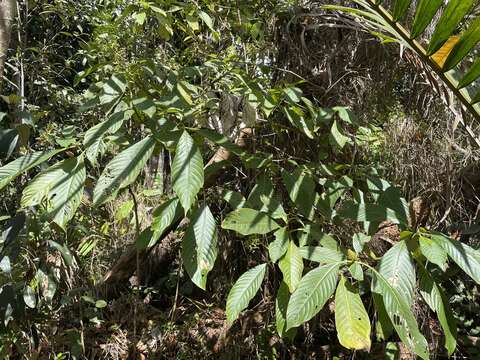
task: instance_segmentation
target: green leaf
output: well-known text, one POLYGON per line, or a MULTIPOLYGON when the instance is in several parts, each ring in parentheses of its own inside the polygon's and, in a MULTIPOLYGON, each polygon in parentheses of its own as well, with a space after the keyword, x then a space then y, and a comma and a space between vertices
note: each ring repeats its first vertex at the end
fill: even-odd
POLYGON ((134 111, 132 110, 122 110, 113 114, 106 120, 90 128, 85 134, 83 143, 86 149, 86 155, 89 161, 94 165, 96 164, 98 155, 104 151, 105 145, 103 139, 106 133, 110 133, 111 134, 116 132, 120 128, 124 121, 128 120, 133 115, 134 111))
POLYGON ((426 257, 428 261, 437 265, 445 272, 447 265, 447 254, 443 247, 436 242, 424 236, 419 236, 419 244, 422 254, 426 257))
POLYGON ((413 25, 411 35, 413 39, 417 38, 426 28, 430 23, 440 7, 443 3, 443 0, 420 0, 417 6, 413 25))
POLYGON ((303 258, 310 261, 317 262, 324 264, 336 263, 345 260, 345 255, 338 249, 333 249, 322 246, 303 246, 299 248, 299 252, 303 258))
POLYGON ((427 54, 429 56, 433 54, 442 47, 442 46, 453 34, 458 25, 469 12, 473 4, 474 0, 450 0, 442 14, 433 34, 428 47, 427 54))
POLYGON ((193 215, 189 226, 182 241, 182 257, 185 268, 190 277, 195 284, 205 291, 207 279, 208 273, 212 270, 218 253, 217 244, 217 232, 215 220, 208 206, 204 206, 196 210, 193 215))
POLYGON ((4 188, 7 185, 13 180, 24 172, 44 162, 53 156, 64 150, 65 149, 55 149, 57 150, 46 151, 42 151, 30 153, 10 162, 4 166, 0 167, 0 189, 4 188))
POLYGON ((180 201, 186 213, 187 213, 194 202, 198 193, 204 184, 203 160, 200 151, 189 134, 185 131, 184 131, 177 144, 174 158, 172 166, 172 186, 180 201))
POLYGON ((95 303, 95 307, 101 309, 101 308, 105 308, 108 305, 106 301, 104 300, 97 300, 95 303))
POLYGON ((309 272, 302 278, 297 288, 293 293, 290 299, 287 310, 287 330, 298 326, 314 317, 322 308, 335 291, 338 277, 339 263, 320 266, 309 272))
POLYGON ((382 295, 378 294, 372 292, 372 297, 373 301, 376 311, 376 325, 375 323, 376 336, 379 341, 384 341, 388 339, 392 335, 393 331, 393 325, 388 315, 384 305, 382 295))
POLYGON ((207 26, 211 31, 215 31, 214 27, 212 26, 214 25, 213 22, 212 18, 205 12, 200 10, 198 13, 199 16, 202 20, 207 26))
POLYGON ((459 89, 463 88, 467 86, 479 78, 480 78, 480 58, 478 58, 463 77, 460 81, 457 87, 459 89))
POLYGON ((23 296, 24 301, 26 305, 30 308, 35 308, 36 306, 36 295, 34 291, 31 287, 27 285, 24 289, 23 296))
POLYGON ((63 245, 56 242, 52 240, 49 240, 48 243, 49 245, 58 251, 59 251, 63 258, 67 266, 72 266, 73 262, 73 256, 70 250, 66 244, 63 245))
POLYGON ((369 317, 357 290, 341 276, 335 295, 335 322, 338 338, 341 345, 348 349, 370 351, 371 343, 370 337, 371 329, 369 317))
POLYGON ((354 234, 352 239, 353 243, 353 247, 356 253, 361 253, 363 249, 365 244, 369 241, 370 241, 371 238, 372 237, 362 233, 358 233, 354 234))
POLYGON ((193 103, 193 101, 189 93, 188 88, 188 87, 184 81, 179 81, 176 86, 177 90, 181 97, 188 105, 192 105, 193 103))
POLYGON ((282 172, 282 178, 290 198, 297 207, 301 214, 309 219, 312 219, 314 214, 315 188, 315 183, 311 176, 301 171, 301 169, 297 168, 291 173, 286 170, 282 172))
POLYGON ((392 286, 390 281, 388 280, 372 268, 372 272, 375 285, 371 291, 382 296, 384 307, 397 333, 404 344, 417 355, 426 360, 429 359, 428 343, 424 337, 420 332, 415 317, 411 311, 410 306, 405 299, 405 296, 401 296, 397 289, 392 286))
POLYGON ((296 329, 291 329, 286 332, 286 317, 288 305, 290 298, 290 293, 287 285, 282 281, 277 292, 277 295, 275 303, 276 328, 279 336, 288 338, 293 339, 296 333, 296 329))
POLYGON ((21 206, 25 207, 39 205, 45 197, 47 201, 46 207, 47 215, 65 231, 67 222, 73 218, 76 210, 80 204, 83 193, 84 185, 86 178, 86 172, 83 157, 71 158, 62 161, 41 172, 31 181, 23 191, 21 201, 21 206))
MULTIPOLYGON (((409 306, 411 306, 413 302, 414 289, 416 283, 415 266, 408 249, 405 241, 401 241, 388 250, 383 256, 380 262, 378 271, 382 276, 402 297, 409 306)), ((377 293, 381 293, 381 283, 375 282, 374 283, 373 291, 377 293)))
POLYGON ((421 295, 432 311, 436 312, 441 326, 445 335, 445 347, 447 350, 449 356, 451 356, 455 350, 456 346, 457 330, 456 322, 451 310, 448 300, 440 286, 436 283, 430 275, 422 265, 419 265, 419 272, 420 276, 419 283, 419 289, 421 295))
POLYGON ((272 182, 265 176, 260 176, 258 181, 252 190, 247 200, 247 207, 255 209, 269 214, 272 218, 277 219, 282 219, 287 222, 287 215, 280 201, 277 197, 274 190, 272 182))
POLYGON ((153 217, 151 228, 153 232, 148 244, 147 247, 153 246, 164 234, 167 229, 174 223, 179 220, 184 214, 182 207, 178 198, 173 198, 163 203, 155 209, 152 215, 153 217))
POLYGON ((243 235, 260 234, 265 234, 275 230, 281 227, 276 222, 265 213, 247 208, 240 208, 228 214, 221 224, 222 229, 233 230, 243 235))
POLYGON ((277 230, 274 234, 275 240, 270 243, 268 247, 269 254, 271 261, 275 263, 277 261, 286 253, 289 246, 289 238, 287 229, 288 228, 284 227, 277 230))
POLYGON ((313 139, 315 138, 314 129, 314 125, 313 120, 309 117, 305 117, 302 111, 299 107, 293 106, 291 109, 286 107, 282 109, 287 118, 291 124, 303 132, 308 138, 313 139))
POLYGON ((246 200, 242 194, 238 192, 230 190, 223 190, 220 196, 228 203, 233 210, 235 210, 244 206, 246 202, 246 200))
POLYGON ((331 130, 329 135, 330 143, 333 146, 341 150, 342 149, 344 148, 346 144, 350 142, 350 138, 345 135, 341 127, 339 126, 337 121, 335 120, 332 125, 331 130))
POLYGON ((480 18, 477 18, 469 27, 461 37, 457 44, 454 47, 447 58, 443 68, 444 71, 448 71, 457 65, 460 61, 464 59, 480 40, 480 18))
POLYGON ((386 207, 382 205, 376 204, 370 204, 364 203, 358 204, 351 201, 348 201, 338 213, 342 217, 352 219, 356 221, 363 222, 367 222, 378 223, 389 220, 393 223, 397 224, 401 224, 404 220, 402 215, 399 216, 395 210, 386 207))
POLYGON ((471 101, 471 104, 475 104, 479 102, 480 102, 480 91, 479 91, 475 94, 477 95, 474 95, 471 101))
POLYGON ((249 270, 240 276, 230 291, 227 299, 226 310, 227 324, 230 325, 237 319, 239 315, 248 305, 258 291, 264 278, 266 270, 266 264, 261 264, 249 270))
POLYGON ((349 267, 349 271, 354 279, 358 280, 359 281, 363 281, 364 279, 364 275, 362 267, 358 262, 353 262, 349 267))
POLYGON ((478 256, 478 252, 469 246, 459 241, 455 241, 440 233, 432 233, 431 239, 436 243, 443 247, 449 256, 463 271, 479 284, 480 284, 480 257, 478 256))
POLYGON ((404 17, 411 3, 411 0, 397 0, 395 3, 393 14, 393 19, 394 21, 398 21, 404 17))
POLYGON ((146 19, 146 13, 144 12, 140 12, 142 13, 138 13, 134 14, 135 22, 139 25, 143 25, 146 19))
POLYGON ((114 199, 117 195, 119 190, 133 183, 140 173, 153 152, 155 145, 155 140, 150 135, 148 137, 122 151, 117 155, 107 164, 100 177, 94 189, 93 201, 94 207, 114 199))
POLYGON ((281 271, 283 275, 283 280, 287 285, 291 293, 296 289, 302 277, 303 269, 303 261, 302 257, 299 252, 298 248, 293 241, 290 241, 288 247, 286 254, 281 258, 278 264, 281 271))
POLYGON ((236 144, 231 142, 225 135, 221 134, 214 130, 203 128, 196 131, 196 133, 212 142, 216 143, 216 144, 221 146, 227 150, 237 155, 241 156, 246 154, 246 151, 236 144))

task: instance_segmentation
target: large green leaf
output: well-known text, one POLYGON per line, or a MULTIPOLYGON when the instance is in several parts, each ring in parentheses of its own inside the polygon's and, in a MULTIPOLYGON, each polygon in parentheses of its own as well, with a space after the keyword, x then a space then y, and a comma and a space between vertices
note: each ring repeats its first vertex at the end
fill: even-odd
POLYGON ((441 48, 441 47, 453 34, 458 24, 463 20, 465 16, 470 10, 475 0, 450 0, 441 17, 436 27, 429 44, 427 52, 427 55, 431 55, 441 48))
POLYGON ((43 199, 47 198, 46 208, 47 212, 47 216, 65 230, 67 222, 72 219, 81 201, 86 177, 85 167, 83 157, 71 158, 62 161, 41 172, 31 181, 23 191, 21 202, 22 207, 34 206, 41 204, 43 199))
POLYGON ((134 182, 153 152, 155 145, 155 141, 153 137, 149 136, 124 150, 117 155, 107 164, 100 177, 94 189, 93 201, 94 205, 100 205, 115 198, 119 190, 126 187, 134 182))
POLYGON ((204 183, 204 174, 202 157, 200 151, 189 134, 185 130, 177 143, 175 154, 175 157, 172 166, 172 186, 186 212, 187 213, 194 202, 197 195, 204 183))
POLYGON ((311 176, 305 173, 301 169, 297 168, 291 173, 287 171, 282 171, 282 178, 291 200, 297 207, 301 214, 309 219, 312 219, 314 214, 315 194, 315 183, 311 176))
POLYGON ((298 248, 293 241, 290 241, 287 251, 283 257, 280 260, 278 264, 281 271, 283 275, 283 280, 287 285, 291 293, 296 289, 302 277, 303 269, 303 261, 302 257, 299 252, 298 248))
POLYGON ((418 4, 416 9, 414 21, 411 34, 412 38, 417 38, 426 28, 430 23, 438 10, 443 3, 443 0, 420 0, 418 4))
POLYGON ((480 18, 477 18, 469 27, 465 33, 461 37, 457 44, 454 47, 447 58, 443 68, 444 71, 448 71, 457 65, 460 61, 464 59, 467 55, 475 46, 480 40, 480 18))
POLYGON ((218 253, 217 244, 217 230, 215 220, 208 206, 203 206, 195 211, 193 215, 189 226, 182 241, 182 256, 184 265, 192 281, 199 287, 205 290, 208 273, 212 270, 218 253))
MULTIPOLYGON (((405 241, 401 241, 388 250, 383 256, 380 263, 378 271, 403 298, 408 305, 411 306, 413 302, 414 289, 416 282, 415 265, 411 257, 405 241)), ((374 282, 374 292, 380 293, 382 283, 374 282)))
POLYGON ((270 232, 279 228, 279 225, 265 213, 247 208, 240 208, 228 214, 221 224, 222 229, 233 230, 243 235, 260 234, 265 234, 270 232))
POLYGON ((373 292, 381 295, 385 309, 397 333, 404 344, 422 358, 428 360, 429 356, 428 344, 426 340, 419 330, 418 325, 409 305, 405 299, 405 296, 402 296, 396 288, 392 286, 391 281, 388 280, 379 273, 371 268, 375 285, 372 290, 373 292))
POLYGON ((327 301, 334 293, 338 277, 339 263, 335 263, 317 267, 306 274, 301 280, 297 288, 293 293, 288 304, 287 313, 287 329, 293 328, 298 326, 314 317, 323 307, 327 301))
POLYGON ((419 236, 419 244, 422 254, 426 257, 428 261, 439 266, 443 270, 445 271, 447 266, 447 254, 443 247, 436 242, 424 236, 419 236))
POLYGON ((274 234, 275 240, 270 243, 268 247, 269 254, 271 261, 275 263, 277 261, 286 253, 289 246, 289 241, 288 228, 284 227, 277 230, 274 234))
POLYGON ((345 256, 340 250, 336 249, 332 249, 327 247, 321 246, 303 246, 299 248, 300 255, 305 259, 315 262, 318 262, 324 264, 334 263, 339 262, 345 260, 345 256))
POLYGON ((420 293, 432 311, 436 312, 445 335, 445 346, 448 352, 448 355, 451 356, 455 350, 456 346, 457 330, 456 322, 454 318, 448 301, 442 289, 434 280, 423 266, 424 265, 419 265, 419 287, 420 293))
POLYGON ((230 291, 227 299, 226 310, 227 323, 230 325, 237 319, 239 315, 248 305, 259 289, 264 278, 266 269, 266 264, 261 264, 249 270, 240 276, 230 291))
POLYGON ((65 149, 55 149, 57 150, 43 151, 35 152, 27 154, 1 167, 0 168, 0 189, 4 188, 8 184, 18 176, 24 172, 44 162, 65 149))
POLYGON ((94 165, 96 164, 98 155, 104 151, 105 145, 103 139, 106 134, 116 132, 120 128, 124 121, 128 120, 133 115, 134 111, 132 110, 125 110, 123 109, 113 114, 106 120, 90 128, 85 134, 83 143, 86 149, 86 155, 89 161, 94 165))
POLYGON ((335 296, 335 322, 338 338, 341 345, 349 349, 356 350, 363 350, 370 351, 371 343, 370 337, 371 329, 369 317, 358 292, 350 283, 346 282, 345 278, 342 276, 338 284, 335 296))
POLYGON ((480 257, 478 256, 478 252, 471 247, 459 241, 455 241, 440 233, 434 233, 431 237, 432 240, 444 248, 449 256, 463 271, 479 284, 480 284, 480 257))

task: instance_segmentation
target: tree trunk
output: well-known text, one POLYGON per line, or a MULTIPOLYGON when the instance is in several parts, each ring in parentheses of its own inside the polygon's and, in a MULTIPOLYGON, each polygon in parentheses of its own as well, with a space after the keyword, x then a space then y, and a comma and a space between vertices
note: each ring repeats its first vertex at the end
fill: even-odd
POLYGON ((0 95, 2 90, 2 82, 3 78, 4 66, 11 35, 11 29, 13 21, 15 17, 16 0, 0 0, 0 95))

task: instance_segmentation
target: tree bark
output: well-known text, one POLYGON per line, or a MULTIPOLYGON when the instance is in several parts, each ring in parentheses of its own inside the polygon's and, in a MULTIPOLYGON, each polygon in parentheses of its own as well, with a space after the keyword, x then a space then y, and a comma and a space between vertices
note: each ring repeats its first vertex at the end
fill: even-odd
POLYGON ((0 0, 0 95, 2 90, 2 82, 3 78, 4 66, 9 45, 10 41, 12 24, 15 17, 16 0, 0 0))

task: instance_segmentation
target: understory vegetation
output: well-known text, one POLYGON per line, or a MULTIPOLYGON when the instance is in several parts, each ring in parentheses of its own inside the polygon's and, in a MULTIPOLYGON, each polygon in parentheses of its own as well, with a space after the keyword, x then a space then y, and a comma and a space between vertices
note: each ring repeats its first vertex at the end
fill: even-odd
POLYGON ((480 357, 480 86, 480 3, 475 0, 320 0, 316 1, 166 0, 3 0, 0 5, 0 359, 320 359, 475 359, 480 357))

